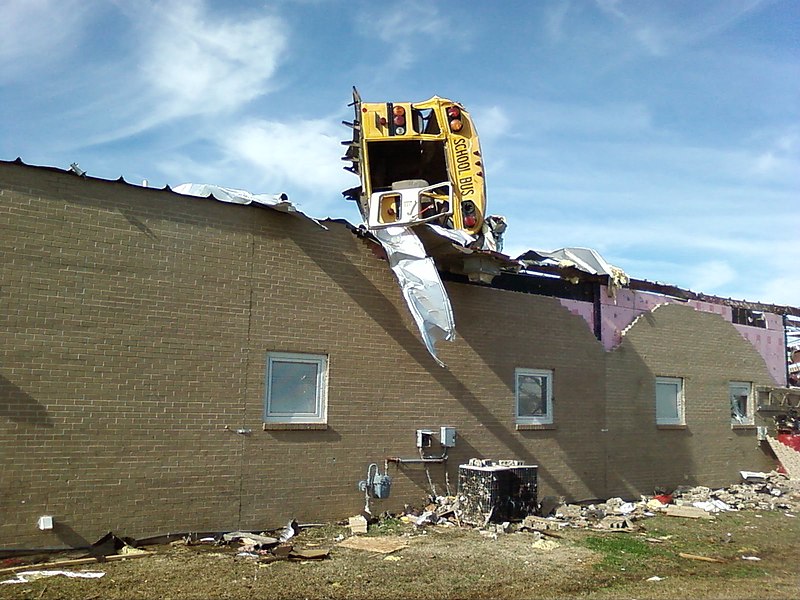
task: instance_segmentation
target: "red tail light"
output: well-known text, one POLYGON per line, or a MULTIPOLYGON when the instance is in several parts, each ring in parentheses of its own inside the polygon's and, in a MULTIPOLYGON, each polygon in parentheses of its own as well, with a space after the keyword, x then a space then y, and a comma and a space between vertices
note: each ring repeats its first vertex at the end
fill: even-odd
POLYGON ((400 127, 404 126, 406 121, 405 116, 405 109, 401 106, 393 106, 393 122, 395 126, 400 127))
POLYGON ((468 216, 464 218, 464 223, 466 227, 473 227, 476 225, 477 221, 476 217, 472 215, 468 216))
POLYGON ((447 109, 447 115, 449 119, 455 119, 459 117, 460 117, 460 110, 457 106, 452 106, 447 109))

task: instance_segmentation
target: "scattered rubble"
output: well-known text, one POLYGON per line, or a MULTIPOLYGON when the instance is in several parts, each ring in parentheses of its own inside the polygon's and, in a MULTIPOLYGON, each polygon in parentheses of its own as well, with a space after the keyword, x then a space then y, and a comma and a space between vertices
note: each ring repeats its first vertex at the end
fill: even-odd
MULTIPOLYGON (((627 501, 618 497, 599 502, 564 503, 562 498, 551 496, 543 497, 536 514, 529 514, 519 522, 495 521, 492 514, 483 523, 471 524, 491 537, 520 530, 537 533, 541 536, 558 537, 557 531, 564 527, 590 528, 614 532, 634 531, 638 529, 637 521, 660 513, 675 517, 712 519, 717 513, 742 510, 783 510, 787 516, 793 516, 791 511, 800 510, 800 482, 778 472, 762 473, 742 471, 743 482, 719 489, 702 486, 680 486, 668 494, 662 491, 652 496, 641 496, 638 501, 627 501)), ((438 496, 421 510, 407 508, 399 519, 418 528, 430 525, 445 526, 459 526, 470 522, 464 519, 460 496, 438 496)))
MULTIPOLYGON (((518 520, 498 519, 496 523, 491 517, 479 524, 470 524, 463 519, 463 507, 459 495, 432 497, 427 505, 418 510, 407 506, 400 515, 385 513, 378 519, 358 515, 338 524, 349 528, 351 533, 337 536, 333 543, 340 547, 370 551, 388 555, 408 546, 408 538, 416 533, 424 534, 427 527, 472 527, 491 539, 521 531, 530 537, 532 548, 546 551, 558 547, 563 528, 588 528, 613 533, 635 532, 642 529, 639 521, 658 514, 677 517, 713 519, 716 513, 744 510, 770 511, 779 510, 789 518, 800 509, 800 482, 778 472, 758 473, 743 471, 741 483, 718 489, 701 486, 682 486, 667 494, 660 492, 653 496, 641 496, 637 502, 617 497, 602 501, 567 503, 556 497, 544 497, 536 512, 518 520), (412 533, 406 528, 402 536, 364 536, 371 526, 394 527, 401 523, 413 525, 412 533)), ((197 546, 206 545, 231 547, 233 558, 264 564, 282 560, 302 561, 324 559, 330 557, 330 548, 296 547, 295 537, 304 526, 291 519, 282 529, 259 532, 237 531, 221 534, 190 534, 169 543, 173 545, 197 546)), ((109 533, 92 546, 95 551, 105 549, 99 556, 35 565, 39 568, 53 568, 147 556, 154 554, 137 547, 142 541, 130 543, 109 533)), ((16 574, 34 565, 19 565, 14 567, 0 569, 0 573, 16 574)), ((715 558, 680 554, 685 558, 703 561, 720 562, 715 558)), ((648 542, 663 543, 669 536, 661 538, 645 537, 648 542)), ((757 561, 758 557, 742 555, 740 560, 757 561)), ((312 543, 299 546, 318 546, 312 543)))

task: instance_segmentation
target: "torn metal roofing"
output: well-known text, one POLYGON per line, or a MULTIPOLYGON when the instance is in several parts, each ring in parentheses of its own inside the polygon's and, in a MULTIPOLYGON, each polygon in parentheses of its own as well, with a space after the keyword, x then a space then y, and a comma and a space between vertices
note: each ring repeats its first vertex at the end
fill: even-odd
POLYGON ((175 187, 172 191, 179 194, 205 198, 212 198, 224 202, 245 205, 255 204, 261 206, 265 206, 285 213, 294 214, 305 217, 325 228, 318 220, 298 210, 289 199, 287 194, 281 193, 276 195, 262 194, 254 194, 249 191, 210 184, 183 183, 175 187))

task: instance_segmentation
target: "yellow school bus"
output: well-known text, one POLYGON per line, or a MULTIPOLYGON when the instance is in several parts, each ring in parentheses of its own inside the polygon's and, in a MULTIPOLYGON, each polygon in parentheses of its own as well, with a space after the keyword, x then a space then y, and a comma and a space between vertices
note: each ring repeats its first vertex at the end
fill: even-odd
POLYGON ((353 128, 353 139, 342 143, 349 147, 343 159, 353 164, 344 168, 360 176, 361 185, 344 192, 345 197, 356 201, 369 229, 378 229, 395 225, 413 226, 422 223, 430 222, 476 235, 481 232, 486 212, 486 193, 481 153, 477 133, 468 112, 458 103, 436 96, 424 102, 362 102, 358 91, 353 88, 354 122, 343 122, 353 128))

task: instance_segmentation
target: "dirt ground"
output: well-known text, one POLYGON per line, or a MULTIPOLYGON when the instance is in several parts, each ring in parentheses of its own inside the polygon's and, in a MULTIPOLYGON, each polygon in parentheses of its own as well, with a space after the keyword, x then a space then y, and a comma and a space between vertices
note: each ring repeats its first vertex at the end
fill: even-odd
MULTIPOLYGON (((0 598, 48 599, 52 598, 85 599, 161 598, 168 600, 203 598, 413 599, 546 598, 797 598, 800 587, 800 563, 799 558, 800 518, 784 511, 722 513, 711 520, 658 516, 635 522, 638 528, 627 533, 565 527, 546 537, 527 531, 499 533, 467 528, 434 526, 416 527, 391 518, 372 526, 365 538, 399 543, 405 547, 387 554, 344 547, 340 543, 350 537, 349 529, 341 525, 303 528, 291 541, 294 550, 329 551, 325 558, 267 561, 267 557, 237 556, 241 545, 186 544, 181 541, 144 548, 155 553, 139 558, 70 567, 69 571, 105 573, 97 579, 70 579, 62 576, 0 586, 0 598)), ((2 573, 0 581, 13 578, 15 573, 2 573)))

